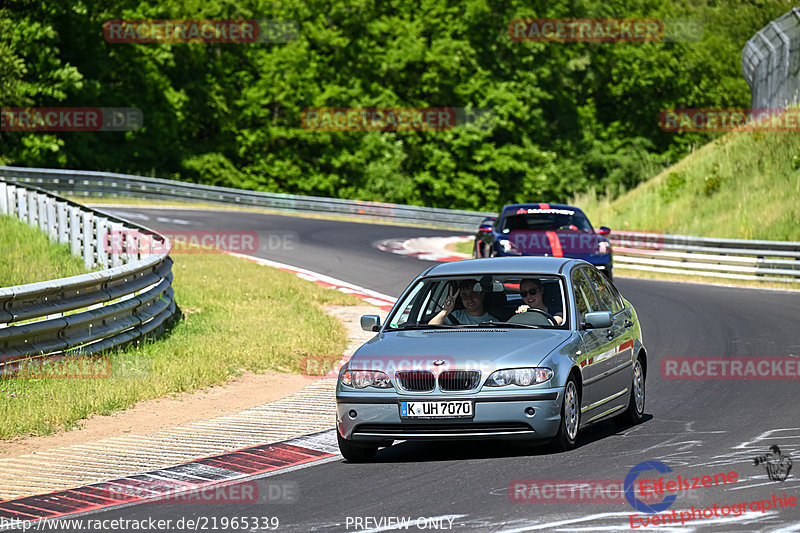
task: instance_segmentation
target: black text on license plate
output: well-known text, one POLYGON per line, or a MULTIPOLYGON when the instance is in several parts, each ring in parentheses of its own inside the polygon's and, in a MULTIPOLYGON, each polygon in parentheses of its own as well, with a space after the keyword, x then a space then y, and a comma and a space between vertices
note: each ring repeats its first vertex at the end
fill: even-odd
POLYGON ((402 418, 470 418, 474 416, 473 408, 474 404, 471 400, 458 400, 456 401, 449 400, 445 401, 400 401, 400 414, 402 418))

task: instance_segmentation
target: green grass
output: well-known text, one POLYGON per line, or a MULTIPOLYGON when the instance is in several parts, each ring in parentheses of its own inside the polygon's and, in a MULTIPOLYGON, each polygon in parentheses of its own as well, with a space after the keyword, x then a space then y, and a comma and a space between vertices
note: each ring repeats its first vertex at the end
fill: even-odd
POLYGON ((0 379, 0 438, 48 434, 74 425, 90 414, 106 415, 141 401, 181 392, 189 392, 228 380, 245 372, 262 372, 266 370, 300 373, 303 360, 308 357, 334 362, 340 359, 346 345, 346 333, 341 323, 321 310, 320 306, 328 304, 350 305, 361 304, 360 300, 351 295, 318 286, 289 273, 226 255, 214 254, 184 254, 173 256, 174 286, 177 300, 186 318, 177 324, 169 334, 159 340, 110 354, 112 375, 104 379, 0 379))
POLYGON ((800 241, 800 133, 733 132, 711 142, 653 178, 612 201, 596 195, 594 191, 573 198, 572 202, 586 211, 595 226, 606 225, 618 230, 646 230, 659 232, 730 238, 800 241))
POLYGON ((462 253, 467 254, 471 256, 473 251, 474 243, 474 239, 463 242, 459 242, 455 243, 453 247, 455 251, 462 253))
POLYGON ((52 244, 46 234, 36 228, 31 227, 18 219, 3 215, 0 218, 0 275, 0 288, 81 274, 86 272, 81 259, 70 255, 69 246, 52 244))

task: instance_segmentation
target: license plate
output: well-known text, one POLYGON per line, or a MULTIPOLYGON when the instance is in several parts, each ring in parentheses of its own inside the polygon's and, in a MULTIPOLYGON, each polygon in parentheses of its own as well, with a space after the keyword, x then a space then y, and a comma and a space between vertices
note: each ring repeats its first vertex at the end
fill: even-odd
POLYGON ((465 400, 449 401, 400 401, 400 416, 403 418, 472 418, 474 415, 473 402, 470 400, 465 400))

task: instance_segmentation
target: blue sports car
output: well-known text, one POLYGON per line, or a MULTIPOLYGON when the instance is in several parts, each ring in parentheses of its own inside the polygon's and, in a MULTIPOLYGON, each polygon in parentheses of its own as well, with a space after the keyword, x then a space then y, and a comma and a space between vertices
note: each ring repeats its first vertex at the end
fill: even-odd
POLYGON ((613 262, 612 251, 608 237, 611 229, 603 226, 596 232, 586 216, 579 208, 562 204, 531 203, 506 205, 502 210, 499 217, 491 217, 484 219, 477 232, 473 249, 473 258, 533 255, 578 258, 593 264, 609 278, 613 280, 613 262))
POLYGON ((395 440, 496 438, 551 442, 557 450, 574 448, 580 428, 610 418, 620 423, 635 424, 642 420, 648 363, 636 311, 611 282, 592 265, 582 260, 547 257, 523 257, 458 261, 433 266, 414 280, 395 304, 383 325, 375 314, 361 317, 361 327, 377 335, 358 349, 339 373, 336 389, 338 442, 343 456, 350 461, 369 461, 381 446, 390 446, 395 440))

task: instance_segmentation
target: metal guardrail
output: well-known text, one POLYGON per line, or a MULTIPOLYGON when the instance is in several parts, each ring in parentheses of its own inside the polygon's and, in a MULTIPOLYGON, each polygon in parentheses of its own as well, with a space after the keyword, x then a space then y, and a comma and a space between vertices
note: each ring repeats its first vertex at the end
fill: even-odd
MULTIPOLYGON (((38 185, 45 188, 80 195, 98 195, 116 197, 135 197, 210 202, 231 205, 264 207, 282 211, 344 215, 378 221, 391 221, 416 225, 421 223, 446 228, 454 228, 474 232, 483 219, 496 213, 429 208, 405 205, 259 192, 119 174, 99 172, 0 167, 0 176, 38 185)), ((611 237, 615 252, 615 264, 620 268, 688 275, 788 282, 800 281, 800 242, 760 241, 621 231, 612 231, 611 237)))
POLYGON ((612 231, 611 239, 616 267, 629 269, 687 275, 697 275, 733 279, 791 282, 800 282, 800 242, 732 239, 638 232, 612 231))
POLYGON ((98 195, 114 197, 124 197, 133 196, 152 199, 167 199, 187 201, 196 201, 265 208, 293 212, 334 214, 413 224, 423 223, 440 226, 446 221, 448 227, 462 229, 474 229, 483 218, 493 214, 475 212, 375 202, 263 192, 182 182, 178 181, 102 172, 20 168, 0 166, 0 176, 37 185, 45 189, 77 195, 98 195))
POLYGON ((751 107, 762 109, 784 109, 798 102, 800 95, 800 8, 796 7, 789 12, 768 24, 747 42, 742 52, 742 68, 744 76, 751 88, 751 107))
POLYGON ((0 215, 13 216, 47 233, 52 241, 70 245, 72 255, 82 256, 87 269, 99 267, 103 270, 65 278, 10 287, 0 288, 0 371, 23 360, 41 357, 94 354, 112 348, 120 347, 137 340, 157 336, 181 315, 174 299, 169 241, 159 234, 139 225, 97 210, 85 207, 36 187, 0 179, 0 215), (111 243, 114 234, 124 236, 124 242, 111 243))

